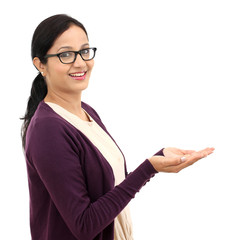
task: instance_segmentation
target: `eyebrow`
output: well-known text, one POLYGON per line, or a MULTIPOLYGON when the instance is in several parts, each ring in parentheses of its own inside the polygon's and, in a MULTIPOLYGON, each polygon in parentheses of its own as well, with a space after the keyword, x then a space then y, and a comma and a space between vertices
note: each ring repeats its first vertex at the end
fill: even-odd
MULTIPOLYGON (((59 48, 57 52, 62 49, 74 49, 70 46, 63 46, 59 48)), ((82 45, 81 48, 86 47, 84 46, 89 46, 89 43, 86 43, 82 45)))

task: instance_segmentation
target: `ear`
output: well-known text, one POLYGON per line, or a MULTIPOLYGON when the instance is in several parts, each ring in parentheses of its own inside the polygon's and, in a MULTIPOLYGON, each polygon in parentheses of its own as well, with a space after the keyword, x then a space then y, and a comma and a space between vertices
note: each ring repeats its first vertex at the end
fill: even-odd
POLYGON ((38 69, 39 73, 40 71, 42 75, 45 76, 46 74, 46 68, 45 64, 42 63, 38 57, 35 57, 33 60, 33 62, 34 66, 38 69))

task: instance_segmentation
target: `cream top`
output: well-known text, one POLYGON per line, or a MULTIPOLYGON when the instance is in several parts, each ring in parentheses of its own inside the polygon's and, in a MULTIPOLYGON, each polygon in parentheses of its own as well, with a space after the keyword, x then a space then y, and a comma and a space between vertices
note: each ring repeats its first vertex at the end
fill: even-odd
MULTIPOLYGON (((88 113, 84 110, 88 116, 90 120, 90 122, 82 120, 77 116, 71 113, 57 104, 49 102, 46 102, 55 112, 66 120, 70 123, 85 135, 98 149, 104 157, 109 163, 112 168, 114 174, 115 182, 115 186, 121 183, 125 178, 125 173, 124 160, 123 156, 121 152, 109 135, 100 127, 88 113)), ((132 225, 131 218, 128 205, 115 219, 114 224, 114 240, 133 240, 132 231, 132 225)))

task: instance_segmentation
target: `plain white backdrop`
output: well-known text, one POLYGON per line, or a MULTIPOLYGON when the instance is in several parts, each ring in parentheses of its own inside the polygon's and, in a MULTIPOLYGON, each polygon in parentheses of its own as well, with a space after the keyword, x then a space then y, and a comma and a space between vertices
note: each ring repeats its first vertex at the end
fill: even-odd
POLYGON ((139 164, 162 148, 169 146, 199 150, 208 146, 217 148, 214 154, 177 174, 166 174, 160 173, 148 182, 131 202, 135 240, 153 239, 162 240, 185 240, 240 239, 239 226, 240 220, 239 167, 240 117, 239 110, 240 98, 239 93, 240 67, 240 10, 239 1, 229 0, 197 0, 133 1, 87 0, 49 1, 22 1, 8 1, 1 4, 1 36, 0 40, 1 92, 0 96, 1 117, 0 220, 0 239, 9 240, 17 239, 30 240, 28 183, 24 156, 21 148, 20 129, 22 122, 18 119, 24 114, 32 82, 37 73, 31 62, 30 50, 33 31, 42 20, 54 14, 66 13, 82 22, 88 30, 91 45, 98 48, 89 88, 83 93, 83 100, 96 109, 109 131, 123 151, 126 157, 129 171, 134 170, 139 164))

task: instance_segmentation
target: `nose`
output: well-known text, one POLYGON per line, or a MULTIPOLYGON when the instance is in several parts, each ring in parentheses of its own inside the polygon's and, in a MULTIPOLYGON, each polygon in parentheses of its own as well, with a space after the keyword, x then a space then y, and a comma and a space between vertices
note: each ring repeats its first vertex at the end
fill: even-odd
POLYGON ((80 55, 81 54, 77 54, 76 60, 75 61, 73 65, 76 67, 81 67, 86 66, 86 62, 84 61, 80 55))

